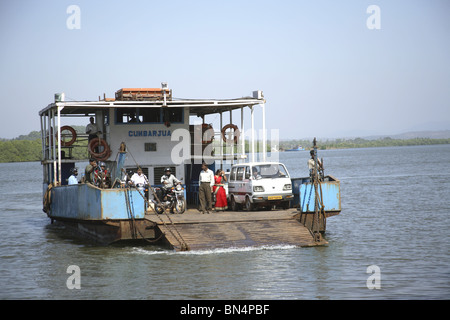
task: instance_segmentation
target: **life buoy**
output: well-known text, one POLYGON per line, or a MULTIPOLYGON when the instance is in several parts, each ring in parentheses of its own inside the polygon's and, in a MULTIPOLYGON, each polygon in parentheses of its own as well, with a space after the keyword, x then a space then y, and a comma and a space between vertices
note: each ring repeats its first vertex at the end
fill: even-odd
POLYGON ((221 131, 223 141, 226 143, 229 142, 229 141, 226 136, 226 130, 231 129, 233 129, 234 133, 234 144, 237 144, 240 134, 240 132, 237 126, 233 124, 228 124, 224 126, 221 131))
POLYGON ((89 152, 93 158, 99 161, 104 161, 109 158, 110 154, 111 156, 111 151, 109 146, 105 140, 97 138, 94 138, 89 142, 88 149, 89 152), (101 146, 103 147, 103 151, 99 152, 95 152, 94 149, 99 147, 101 146))
POLYGON ((202 143, 204 144, 208 144, 212 143, 212 142, 214 138, 214 133, 213 128, 211 124, 207 124, 203 123, 202 125, 202 143), (207 135, 210 139, 206 140, 203 140, 204 138, 205 132, 209 131, 207 130, 212 130, 207 133, 211 136, 210 137, 207 135))
POLYGON ((77 138, 77 134, 75 130, 75 129, 70 126, 62 126, 60 132, 61 130, 61 134, 64 131, 70 131, 72 139, 68 141, 61 140, 61 145, 64 146, 70 146, 75 142, 77 138))
MULTIPOLYGON (((64 131, 70 131, 72 139, 68 141, 61 140, 61 146, 66 146, 64 147, 70 146, 75 142, 77 138, 77 134, 75 130, 75 129, 70 126, 62 126, 60 130, 61 134, 64 131)), ((53 126, 52 128, 51 126, 50 131, 46 139, 46 144, 48 147, 49 143, 49 139, 50 141, 50 145, 54 144, 53 143, 54 136, 56 136, 57 135, 53 133, 53 126), (50 136, 50 140, 49 138, 50 136)))

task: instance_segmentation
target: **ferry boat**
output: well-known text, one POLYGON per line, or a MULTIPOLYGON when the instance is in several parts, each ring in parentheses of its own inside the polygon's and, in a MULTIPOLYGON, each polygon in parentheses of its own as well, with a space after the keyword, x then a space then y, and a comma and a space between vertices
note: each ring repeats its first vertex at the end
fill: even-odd
POLYGON ((52 221, 60 222, 86 237, 105 244, 126 240, 142 240, 146 242, 156 242, 165 236, 179 242, 179 250, 186 250, 188 246, 176 236, 177 230, 170 230, 169 225, 174 225, 178 215, 163 217, 157 214, 150 220, 148 215, 160 199, 151 191, 161 184, 161 177, 167 167, 182 182, 188 205, 198 205, 198 179, 202 163, 206 162, 211 170, 233 164, 256 160, 256 137, 254 121, 254 113, 257 109, 262 111, 262 149, 261 160, 266 162, 265 100, 262 91, 254 91, 251 96, 233 99, 176 99, 166 83, 162 83, 160 88, 123 88, 116 91, 114 98, 99 97, 99 101, 65 101, 64 94, 55 94, 55 100, 39 112, 41 125, 43 180, 43 209, 52 221), (80 163, 85 163, 88 157, 103 162, 109 171, 110 182, 108 187, 89 183, 67 184, 74 167, 82 174, 85 168, 79 167, 80 163), (126 182, 127 172, 135 172, 138 168, 142 169, 150 187, 150 192, 129 187, 126 182), (92 117, 99 132, 93 137, 76 131, 70 126, 74 117, 83 118, 87 124, 92 117), (215 128, 204 119, 211 114, 219 117, 219 128, 215 128), (245 132, 244 111, 250 110, 250 128, 245 132), (86 156, 86 160, 75 160, 74 154, 81 149, 86 156), (240 112, 240 127, 233 123, 233 112, 240 112), (250 156, 246 155, 246 143, 249 139, 250 156))
POLYGON ((301 146, 297 146, 299 147, 285 150, 286 151, 304 151, 305 149, 305 148, 301 146))

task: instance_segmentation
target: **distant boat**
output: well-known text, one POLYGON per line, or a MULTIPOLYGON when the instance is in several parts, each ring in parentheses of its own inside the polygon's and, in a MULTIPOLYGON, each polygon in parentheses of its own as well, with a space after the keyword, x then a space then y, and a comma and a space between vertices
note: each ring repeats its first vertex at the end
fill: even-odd
POLYGON ((301 146, 299 146, 296 148, 284 150, 287 151, 304 151, 305 149, 301 146))

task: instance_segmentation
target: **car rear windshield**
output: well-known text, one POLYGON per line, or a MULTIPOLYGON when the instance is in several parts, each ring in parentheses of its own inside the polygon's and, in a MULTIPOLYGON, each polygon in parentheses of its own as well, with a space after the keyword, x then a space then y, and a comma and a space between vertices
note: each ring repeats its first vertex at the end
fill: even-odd
POLYGON ((254 175, 258 175, 262 178, 282 178, 289 177, 284 166, 280 164, 267 164, 263 165, 252 166, 252 171, 254 175))

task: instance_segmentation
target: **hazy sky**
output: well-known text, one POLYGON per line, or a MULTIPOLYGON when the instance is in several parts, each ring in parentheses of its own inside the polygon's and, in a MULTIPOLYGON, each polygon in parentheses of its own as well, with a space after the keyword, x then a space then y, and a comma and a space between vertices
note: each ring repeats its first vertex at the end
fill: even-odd
POLYGON ((263 90, 267 103, 267 128, 280 129, 280 138, 337 137, 400 133, 405 131, 431 129, 450 129, 450 0, 394 1, 363 0, 345 1, 248 1, 76 1, 2 1, 0 5, 0 71, 1 109, 0 138, 11 138, 40 129, 38 111, 53 101, 55 92, 65 92, 67 100, 97 100, 99 95, 113 97, 116 90, 123 87, 159 87, 162 81, 168 82, 175 98, 235 98, 251 95, 253 90, 263 90), (74 20, 73 11, 66 12, 70 4, 80 8, 79 20, 74 20), (366 10, 372 5, 378 6, 380 12, 366 10), (380 29, 369 29, 378 24, 380 29))

